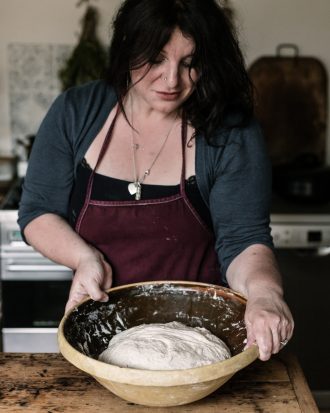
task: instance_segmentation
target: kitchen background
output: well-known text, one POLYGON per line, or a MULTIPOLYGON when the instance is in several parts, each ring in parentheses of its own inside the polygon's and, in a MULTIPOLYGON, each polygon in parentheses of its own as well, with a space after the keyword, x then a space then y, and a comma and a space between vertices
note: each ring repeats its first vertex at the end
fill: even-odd
MULTIPOLYGON (((81 20, 85 7, 76 7, 78 0, 0 0, 0 154, 9 154, 13 151, 14 139, 25 133, 34 133, 47 107, 59 90, 59 83, 56 77, 56 72, 60 64, 67 56, 71 47, 77 43, 81 20)), ((330 29, 329 21, 330 9, 330 2, 326 0, 231 0, 231 4, 236 12, 236 20, 239 27, 241 40, 248 65, 260 56, 274 54, 278 44, 290 42, 298 46, 302 55, 312 55, 319 58, 330 71, 330 51, 329 47, 330 29)), ((100 18, 98 29, 99 37, 106 45, 109 37, 109 23, 114 12, 120 3, 120 0, 96 0, 90 3, 99 8, 100 18)), ((330 139, 327 139, 327 159, 330 164, 330 139)))
MULTIPOLYGON (((86 2, 77 7, 78 0, 0 0, 0 190, 4 196, 11 183, 10 170, 5 169, 6 161, 15 155, 19 156, 23 165, 27 154, 19 140, 28 144, 27 136, 35 134, 42 118, 61 87, 58 74, 77 43, 81 32, 81 21, 87 6, 86 2)), ((330 407, 330 389, 328 343, 330 333, 329 308, 330 277, 330 179, 325 169, 326 178, 322 183, 322 194, 329 194, 321 203, 304 200, 298 196, 293 203, 286 199, 274 202, 272 213, 273 234, 286 289, 287 299, 296 319, 295 337, 288 347, 297 354, 319 406, 330 407)), ((16 201, 0 211, 1 241, 1 277, 0 292, 2 296, 2 343, 4 351, 56 351, 56 325, 62 312, 71 276, 69 271, 42 258, 22 242, 16 223, 17 207, 16 201), (17 291, 23 292, 18 299, 17 291), (29 294, 30 302, 24 301, 29 294)), ((239 29, 241 42, 249 68, 259 58, 265 56, 275 56, 277 45, 290 43, 297 46, 301 57, 312 56, 322 61, 328 76, 330 72, 330 0, 230 0, 225 3, 233 8, 235 21, 239 29)), ((91 0, 90 4, 98 8, 100 18, 96 33, 105 46, 111 34, 110 21, 121 0, 91 0)), ((330 111, 327 105, 321 141, 323 145, 324 164, 330 166, 330 111)), ((310 187, 305 171, 303 177, 294 188, 298 195, 306 195, 310 187)), ((329 86, 324 82, 324 97, 329 99, 329 86)), ((19 177, 24 178, 24 167, 19 172, 19 177)), ((292 50, 283 50, 290 54, 292 50)))

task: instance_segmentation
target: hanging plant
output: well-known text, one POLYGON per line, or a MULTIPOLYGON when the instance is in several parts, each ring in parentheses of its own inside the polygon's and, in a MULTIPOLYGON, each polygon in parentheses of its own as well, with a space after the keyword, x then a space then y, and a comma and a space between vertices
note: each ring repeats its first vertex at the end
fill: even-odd
MULTIPOLYGON (((104 73, 106 65, 106 51, 102 44, 97 37, 96 31, 99 19, 98 10, 94 7, 88 4, 86 11, 82 19, 82 29, 78 44, 74 49, 71 55, 63 67, 59 72, 59 76, 62 86, 62 90, 66 90, 70 87, 86 83, 86 82, 100 78, 104 73)), ((78 6, 86 2, 88 3, 88 0, 81 0, 78 6)))

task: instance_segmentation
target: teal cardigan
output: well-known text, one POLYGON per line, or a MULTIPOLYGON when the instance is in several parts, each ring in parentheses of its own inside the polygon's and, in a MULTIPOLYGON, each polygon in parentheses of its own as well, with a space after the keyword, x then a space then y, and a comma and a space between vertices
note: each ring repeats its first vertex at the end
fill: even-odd
MULTIPOLYGON (((273 247, 269 223, 269 216, 271 193, 271 167, 260 128, 255 119, 251 119, 250 123, 243 127, 232 127, 220 128, 214 136, 214 145, 209 145, 202 135, 196 136, 196 179, 201 194, 210 211, 216 238, 215 248, 217 252, 224 283, 227 268, 233 259, 248 246, 258 243, 273 247)), ((40 126, 29 161, 28 170, 23 186, 23 192, 20 204, 18 221, 23 235, 25 226, 32 220, 45 213, 55 213, 66 219, 68 215, 69 201, 78 165, 82 160, 88 148, 104 124, 111 110, 117 102, 116 96, 112 88, 101 80, 67 90, 56 99, 40 126)))

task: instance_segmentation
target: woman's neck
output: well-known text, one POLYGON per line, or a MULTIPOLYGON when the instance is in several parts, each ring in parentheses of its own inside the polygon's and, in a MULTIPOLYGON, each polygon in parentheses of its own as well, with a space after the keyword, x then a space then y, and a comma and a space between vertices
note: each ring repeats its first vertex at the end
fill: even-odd
POLYGON ((137 95, 134 91, 130 91, 123 103, 125 112, 129 120, 133 119, 136 120, 139 125, 147 124, 156 126, 168 123, 168 124, 181 117, 181 110, 177 110, 170 112, 161 111, 154 108, 147 102, 142 98, 137 95))

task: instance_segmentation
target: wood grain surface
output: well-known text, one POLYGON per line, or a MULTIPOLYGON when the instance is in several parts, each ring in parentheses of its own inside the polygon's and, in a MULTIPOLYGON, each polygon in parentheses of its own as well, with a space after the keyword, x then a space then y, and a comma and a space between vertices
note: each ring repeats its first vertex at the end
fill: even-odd
POLYGON ((59 354, 46 354, 0 353, 0 409, 2 413, 30 412, 57 413, 97 413, 102 412, 127 413, 145 412, 166 413, 183 412, 213 413, 217 412, 244 413, 316 413, 318 410, 298 363, 292 355, 283 353, 266 362, 257 361, 237 374, 222 387, 211 395, 197 402, 179 407, 156 408, 136 405, 122 400, 104 388, 92 378, 70 364, 59 354))

